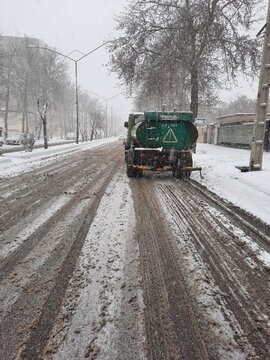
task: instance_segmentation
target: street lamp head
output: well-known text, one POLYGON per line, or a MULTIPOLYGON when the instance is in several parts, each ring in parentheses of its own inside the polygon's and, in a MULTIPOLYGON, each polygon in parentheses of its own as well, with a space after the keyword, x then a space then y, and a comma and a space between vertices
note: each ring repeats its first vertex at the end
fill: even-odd
MULTIPOLYGON (((76 60, 70 57, 69 55, 76 51, 78 51, 77 49, 72 51, 71 53, 67 55, 63 54, 58 51, 51 49, 47 47, 36 46, 32 44, 28 45, 29 48, 43 49, 57 54, 72 61, 75 65, 75 78, 76 98, 76 122, 77 126, 76 133, 76 142, 78 145, 79 137, 79 115, 78 100, 78 96, 77 75, 77 63, 102 47, 112 41, 107 41, 85 54, 81 53, 84 55, 80 57, 80 58, 76 60)), ((117 96, 121 94, 118 94, 109 99, 102 99, 106 101, 106 109, 107 107, 107 101, 108 101, 117 96)))

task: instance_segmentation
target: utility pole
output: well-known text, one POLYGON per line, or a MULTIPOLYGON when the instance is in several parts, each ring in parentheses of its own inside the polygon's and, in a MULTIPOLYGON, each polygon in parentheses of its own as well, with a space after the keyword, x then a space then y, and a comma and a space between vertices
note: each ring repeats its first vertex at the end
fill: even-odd
POLYGON ((257 36, 265 29, 264 41, 260 74, 258 93, 257 97, 256 110, 251 147, 250 161, 249 166, 249 171, 261 170, 262 168, 263 149, 264 141, 265 128, 267 116, 268 103, 270 82, 270 0, 268 2, 268 8, 266 24, 257 36))

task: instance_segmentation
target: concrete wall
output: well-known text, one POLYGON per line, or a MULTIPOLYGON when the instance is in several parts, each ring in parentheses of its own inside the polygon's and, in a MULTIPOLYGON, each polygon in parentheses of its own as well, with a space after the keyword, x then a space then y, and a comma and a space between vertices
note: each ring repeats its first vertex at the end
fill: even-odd
MULTIPOLYGON (((198 128, 199 135, 198 142, 202 143, 204 142, 212 144, 223 145, 227 146, 236 147, 250 148, 251 143, 253 134, 254 120, 254 114, 234 114, 217 118, 216 122, 208 125, 206 129, 198 128)), ((262 133, 259 133, 259 137, 264 138, 264 134, 262 134, 263 129, 260 127, 257 129, 262 133)))
MULTIPOLYGON (((218 133, 217 144, 224 145, 232 146, 233 147, 237 147, 250 148, 252 140, 255 114, 247 113, 241 114, 234 114, 221 117, 217 118, 216 121, 220 126, 218 133)), ((260 126, 257 131, 262 131, 259 133, 259 137, 264 138, 262 133, 263 130, 260 126)))
POLYGON ((207 127, 207 133, 206 142, 212 144, 217 144, 219 128, 219 124, 215 124, 209 124, 207 127))
POLYGON ((253 123, 243 123, 245 124, 222 126, 220 126, 219 130, 217 143, 223 145, 237 146, 244 147, 249 147, 251 143, 252 139, 253 129, 253 123))
POLYGON ((199 127, 197 128, 198 132, 198 137, 197 142, 200 143, 206 143, 207 141, 207 126, 202 126, 204 127, 199 127))

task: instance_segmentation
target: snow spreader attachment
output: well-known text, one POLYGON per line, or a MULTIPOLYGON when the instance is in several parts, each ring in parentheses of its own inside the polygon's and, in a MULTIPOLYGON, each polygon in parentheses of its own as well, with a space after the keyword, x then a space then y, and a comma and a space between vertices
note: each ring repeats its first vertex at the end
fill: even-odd
POLYGON ((200 176, 202 168, 200 167, 193 167, 192 156, 192 152, 189 150, 179 150, 181 151, 173 150, 165 150, 162 148, 151 149, 149 148, 136 148, 126 151, 127 175, 130 177, 142 177, 143 171, 162 172, 172 172, 173 176, 177 178, 189 178, 192 171, 200 171, 200 176))
POLYGON ((202 169, 201 167, 188 167, 180 168, 179 170, 175 170, 173 167, 169 166, 164 167, 160 168, 152 168, 148 166, 140 165, 127 165, 127 173, 128 177, 140 177, 143 175, 143 171, 162 172, 168 172, 172 171, 173 175, 174 176, 179 179, 185 178, 189 178, 192 171, 199 171, 200 173, 200 177, 203 178, 201 173, 202 169))

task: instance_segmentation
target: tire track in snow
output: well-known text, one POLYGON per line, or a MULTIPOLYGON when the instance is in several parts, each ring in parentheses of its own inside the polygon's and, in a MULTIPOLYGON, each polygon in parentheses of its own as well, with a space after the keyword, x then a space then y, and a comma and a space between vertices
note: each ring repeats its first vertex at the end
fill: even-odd
POLYGON ((6 257, 16 250, 19 246, 36 232, 38 228, 39 228, 53 217, 66 203, 70 201, 71 196, 62 195, 58 199, 54 199, 52 205, 48 207, 47 203, 43 212, 28 225, 20 232, 16 236, 14 240, 7 244, 2 248, 0 250, 0 261, 2 262, 5 257, 6 257))
POLYGON ((267 308, 267 269, 261 266, 253 270, 245 260, 250 253, 246 252, 242 242, 236 235, 233 224, 228 227, 228 223, 224 222, 221 217, 211 211, 211 204, 208 208, 202 199, 189 182, 181 182, 180 186, 159 184, 159 190, 165 200, 166 206, 174 219, 179 235, 182 231, 182 227, 187 230, 187 234, 181 240, 182 244, 193 243, 201 263, 208 264, 210 271, 208 276, 218 289, 217 299, 220 295, 221 309, 227 322, 231 327, 240 346, 249 357, 253 353, 259 356, 268 352, 269 331, 265 322, 259 320, 262 313, 268 320, 269 312, 267 308), (260 331, 252 331, 259 325, 260 331))
MULTIPOLYGON (((1 283, 4 295, 7 300, 7 309, 0 308, 0 331, 2 335, 0 347, 0 357, 4 358, 7 354, 22 354, 23 349, 27 348, 27 344, 37 336, 36 325, 45 321, 50 329, 53 314, 58 309, 77 256, 84 241, 84 235, 88 230, 96 209, 104 191, 113 173, 118 169, 120 156, 118 151, 114 152, 110 151, 102 165, 97 169, 90 171, 92 160, 83 172, 77 170, 77 177, 80 178, 76 191, 65 195, 69 198, 69 202, 65 204, 49 222, 49 224, 44 224, 44 231, 39 233, 40 228, 33 235, 33 242, 27 240, 5 259, 9 259, 13 264, 5 274, 6 268, 2 268, 3 279, 1 283), (9 287, 9 280, 13 284, 9 287), (75 224, 69 229, 70 224, 75 224)), ((39 340, 35 350, 39 355, 39 340)))
MULTIPOLYGON (((111 183, 102 199, 95 218, 90 228, 79 260, 69 286, 61 312, 51 333, 49 341, 45 350, 45 359, 52 359, 67 358, 71 359, 84 358, 92 358, 106 360, 120 359, 122 355, 118 352, 119 342, 123 343, 125 339, 119 339, 119 332, 122 325, 121 315, 122 291, 128 285, 124 283, 124 271, 126 259, 126 248, 128 239, 132 238, 134 218, 130 189, 128 189, 127 180, 123 180, 123 175, 118 174, 111 183)), ((141 355, 135 342, 139 342, 139 328, 138 319, 129 330, 125 327, 125 338, 131 333, 135 341, 129 350, 129 356, 126 352, 123 357, 131 359, 131 353, 134 359, 140 359, 141 355), (133 326, 137 327, 136 332, 133 326)), ((138 306, 134 307, 137 302, 136 295, 132 296, 133 290, 125 301, 126 305, 134 309, 133 319, 137 319, 139 311, 138 306)))
POLYGON ((61 272, 58 273, 54 281, 54 285, 51 290, 45 305, 42 310, 41 315, 35 323, 35 331, 30 336, 27 342, 22 346, 22 356, 26 359, 38 359, 41 355, 42 349, 45 345, 50 331, 53 325, 55 317, 56 317, 69 282, 70 277, 74 271, 78 257, 79 258, 81 250, 84 244, 90 226, 95 216, 96 210, 97 210, 102 197, 113 175, 117 170, 114 168, 108 172, 98 193, 88 209, 88 213, 82 223, 79 230, 76 241, 72 245, 61 267, 61 272))
POLYGON ((138 239, 140 250, 140 258, 143 277, 145 309, 146 327, 148 343, 148 358, 153 360, 160 359, 208 359, 209 357, 207 346, 198 325, 196 307, 187 289, 183 275, 177 261, 177 256, 170 242, 170 233, 163 215, 161 211, 155 195, 154 182, 151 178, 144 178, 140 179, 132 179, 133 195, 136 200, 135 204, 137 220, 137 225, 136 238, 138 239))

